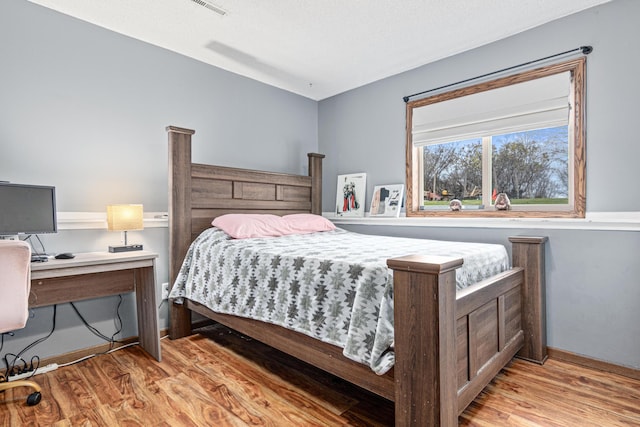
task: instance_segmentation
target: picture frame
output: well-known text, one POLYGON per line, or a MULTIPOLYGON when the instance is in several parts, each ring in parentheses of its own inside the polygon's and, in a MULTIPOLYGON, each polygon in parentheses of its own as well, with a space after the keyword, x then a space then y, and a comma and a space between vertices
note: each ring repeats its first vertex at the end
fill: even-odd
POLYGON ((374 188, 370 209, 370 216, 385 217, 399 217, 399 216, 403 202, 404 192, 404 184, 390 184, 388 185, 377 185, 374 188))
POLYGON ((336 202, 336 208, 335 212, 337 216, 352 217, 363 217, 365 210, 366 177, 366 173, 353 173, 349 174, 338 175, 337 179, 336 202))

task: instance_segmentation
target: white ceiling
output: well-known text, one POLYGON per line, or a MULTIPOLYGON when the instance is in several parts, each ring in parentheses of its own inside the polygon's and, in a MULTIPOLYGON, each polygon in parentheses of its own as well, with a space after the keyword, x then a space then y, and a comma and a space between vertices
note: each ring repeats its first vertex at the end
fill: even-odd
POLYGON ((35 3, 128 36, 168 49, 235 73, 317 100, 325 98, 509 36, 611 0, 243 0, 206 0, 228 12, 223 16, 190 0, 29 0, 35 3))

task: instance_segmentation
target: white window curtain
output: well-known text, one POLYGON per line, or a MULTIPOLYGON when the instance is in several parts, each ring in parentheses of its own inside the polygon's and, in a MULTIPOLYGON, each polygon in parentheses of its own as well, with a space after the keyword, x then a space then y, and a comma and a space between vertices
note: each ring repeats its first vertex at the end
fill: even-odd
POLYGON ((565 72, 521 83, 477 93, 420 107, 413 109, 412 126, 412 144, 417 147, 455 141, 459 141, 482 137, 565 125, 569 124, 570 100, 570 72, 565 72))

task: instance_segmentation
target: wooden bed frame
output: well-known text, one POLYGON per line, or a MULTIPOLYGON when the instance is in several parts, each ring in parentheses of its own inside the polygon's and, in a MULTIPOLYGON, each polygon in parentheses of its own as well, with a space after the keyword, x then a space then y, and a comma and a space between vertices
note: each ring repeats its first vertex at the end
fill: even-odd
MULTIPOLYGON (((368 367, 345 358, 339 348, 278 326, 214 312, 199 304, 188 300, 183 304, 170 303, 170 338, 175 339, 191 334, 191 311, 198 313, 395 402, 395 422, 397 426, 457 426, 458 416, 514 355, 542 364, 547 357, 546 340, 544 274, 544 249, 546 237, 510 237, 513 269, 457 292, 455 288, 455 269, 462 265, 462 259, 413 255, 388 260, 388 266, 394 270, 395 366, 388 374, 378 376, 368 367)), ((214 217, 228 213, 271 213, 280 215, 301 212, 321 214, 322 164, 324 155, 309 153, 309 176, 265 172, 191 163, 191 137, 196 131, 169 126, 167 130, 169 143, 169 283, 174 282, 188 248, 195 237, 209 226, 214 217)))

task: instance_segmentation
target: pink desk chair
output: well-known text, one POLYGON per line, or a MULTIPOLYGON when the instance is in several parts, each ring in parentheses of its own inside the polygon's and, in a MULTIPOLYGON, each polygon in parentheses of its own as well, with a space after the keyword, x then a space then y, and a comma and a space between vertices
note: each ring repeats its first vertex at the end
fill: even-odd
MULTIPOLYGON (((2 296, 0 311, 0 334, 23 328, 28 318, 28 302, 30 290, 30 273, 31 251, 29 244, 23 241, 7 240, 0 240, 0 292, 2 296)), ((17 380, 0 382, 0 392, 17 387, 32 387, 35 391, 27 397, 27 404, 31 406, 39 403, 41 399, 41 387, 33 381, 17 380)))

